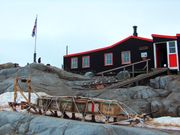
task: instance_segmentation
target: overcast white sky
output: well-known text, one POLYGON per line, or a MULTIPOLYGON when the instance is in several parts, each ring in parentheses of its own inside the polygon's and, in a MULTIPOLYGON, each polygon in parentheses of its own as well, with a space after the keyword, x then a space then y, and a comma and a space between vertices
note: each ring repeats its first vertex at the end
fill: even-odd
POLYGON ((69 53, 75 53, 103 47, 113 44, 133 34, 132 25, 138 25, 138 34, 142 37, 151 38, 151 34, 158 34, 175 35, 176 33, 180 33, 180 0, 0 0, 0 63, 13 62, 19 63, 22 66, 33 61, 34 40, 31 36, 36 14, 38 14, 37 50, 37 58, 41 56, 42 63, 46 64, 49 63, 60 68, 63 63, 63 56, 65 53, 66 44, 69 46, 69 53))

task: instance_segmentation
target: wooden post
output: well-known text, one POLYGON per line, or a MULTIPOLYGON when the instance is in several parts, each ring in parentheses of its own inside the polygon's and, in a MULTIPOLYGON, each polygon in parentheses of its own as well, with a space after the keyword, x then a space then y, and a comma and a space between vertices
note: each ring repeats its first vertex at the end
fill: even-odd
POLYGON ((149 68, 148 64, 149 66, 148 61, 147 59, 146 64, 147 67, 146 68, 146 73, 150 72, 149 71, 149 68))
POLYGON ((27 80, 28 90, 28 103, 31 103, 31 83, 30 85, 31 81, 32 80, 27 80))
POLYGON ((92 116, 91 121, 93 122, 97 121, 95 119, 95 115, 93 113, 92 116))
POLYGON ((72 115, 71 119, 75 120, 76 119, 75 112, 75 103, 73 101, 73 98, 72 100, 73 104, 72 102, 72 115))
POLYGON ((134 63, 132 66, 132 77, 134 77, 134 63))
POLYGON ((17 97, 18 85, 17 87, 18 83, 18 79, 17 77, 14 81, 14 104, 16 101, 17 97))

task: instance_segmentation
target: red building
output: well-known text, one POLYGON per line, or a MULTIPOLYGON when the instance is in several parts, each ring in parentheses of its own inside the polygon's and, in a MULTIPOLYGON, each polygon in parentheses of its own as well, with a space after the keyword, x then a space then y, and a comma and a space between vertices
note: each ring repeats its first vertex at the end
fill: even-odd
MULTIPOLYGON (((96 73, 115 68, 140 61, 144 59, 150 59, 150 62, 148 64, 150 68, 159 68, 166 67, 172 70, 177 70, 178 72, 180 68, 179 61, 180 43, 180 33, 175 36, 168 36, 162 35, 152 34, 152 39, 145 38, 143 37, 139 37, 137 33, 137 28, 138 27, 134 26, 134 31, 133 35, 126 38, 112 45, 106 47, 88 51, 84 52, 81 52, 73 54, 69 54, 64 56, 64 69, 71 72, 78 73, 82 73, 82 74, 89 71, 96 73)), ((145 67, 144 63, 137 65, 136 69, 141 69, 145 67)))

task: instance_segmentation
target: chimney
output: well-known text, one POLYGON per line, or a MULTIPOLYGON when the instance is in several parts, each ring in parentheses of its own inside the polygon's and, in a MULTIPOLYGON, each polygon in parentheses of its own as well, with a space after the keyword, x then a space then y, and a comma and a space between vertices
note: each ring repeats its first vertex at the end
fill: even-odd
POLYGON ((138 36, 137 30, 137 26, 133 26, 133 36, 138 36))

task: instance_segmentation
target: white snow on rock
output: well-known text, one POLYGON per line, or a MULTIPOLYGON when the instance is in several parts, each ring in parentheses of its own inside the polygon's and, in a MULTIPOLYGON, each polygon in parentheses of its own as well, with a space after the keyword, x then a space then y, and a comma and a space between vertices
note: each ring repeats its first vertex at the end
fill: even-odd
POLYGON ((160 129, 169 130, 173 130, 180 131, 180 117, 174 117, 166 116, 164 117, 154 118, 150 121, 146 121, 143 126, 149 128, 160 129))
MULTIPOLYGON (((1 108, 3 106, 8 106, 8 102, 14 102, 14 92, 6 92, 0 95, 0 104, 1 108)), ((31 103, 36 104, 38 96, 40 97, 43 96, 48 96, 46 93, 42 92, 38 92, 35 94, 36 93, 31 93, 31 103)), ((16 101, 17 103, 21 103, 21 101, 26 101, 24 97, 19 93, 21 92, 17 92, 17 97, 16 101)), ((28 99, 28 92, 23 92, 23 93, 28 99)))
POLYGON ((179 126, 180 128, 180 117, 175 117, 165 116, 167 117, 163 117, 155 118, 154 117, 153 122, 156 123, 164 125, 177 126, 179 126))

